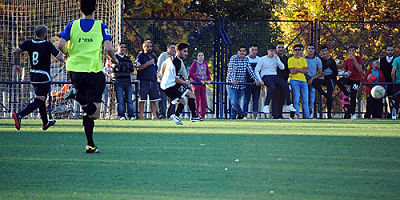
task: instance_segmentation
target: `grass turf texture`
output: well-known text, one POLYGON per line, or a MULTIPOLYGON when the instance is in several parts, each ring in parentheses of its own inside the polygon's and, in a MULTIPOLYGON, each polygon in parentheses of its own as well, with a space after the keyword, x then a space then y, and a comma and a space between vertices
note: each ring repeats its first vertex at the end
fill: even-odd
POLYGON ((398 121, 382 120, 254 120, 243 121, 216 120, 193 123, 186 121, 184 126, 177 126, 171 121, 96 121, 94 140, 102 152, 98 155, 84 154, 85 138, 80 120, 58 120, 56 126, 43 133, 39 120, 23 120, 21 131, 17 132, 13 126, 13 120, 3 118, 0 122, 0 199, 246 199, 330 199, 398 199, 400 195, 400 125, 398 121))

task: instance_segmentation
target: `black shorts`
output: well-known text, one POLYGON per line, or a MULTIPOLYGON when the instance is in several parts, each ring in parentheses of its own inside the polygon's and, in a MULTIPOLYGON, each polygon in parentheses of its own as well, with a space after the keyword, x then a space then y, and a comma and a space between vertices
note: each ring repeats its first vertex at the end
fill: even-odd
POLYGON ((103 72, 92 73, 82 72, 70 72, 72 84, 76 89, 77 90, 76 99, 81 105, 83 105, 91 102, 100 103, 102 99, 102 94, 104 90, 105 86, 105 77, 103 73, 103 72))
POLYGON ((164 90, 163 90, 168 97, 172 100, 176 99, 177 98, 183 98, 190 90, 189 86, 177 83, 175 85, 171 87, 164 90))
POLYGON ((34 92, 36 96, 43 96, 47 97, 47 96, 50 91, 50 84, 49 79, 47 75, 35 73, 31 73, 31 77, 30 77, 32 84, 34 88, 34 92), (42 82, 44 83, 39 83, 42 82))
POLYGON ((154 81, 146 80, 140 80, 139 85, 139 93, 140 101, 146 101, 147 99, 147 95, 148 97, 149 95, 150 101, 157 101, 161 100, 159 90, 159 86, 158 82, 154 81))

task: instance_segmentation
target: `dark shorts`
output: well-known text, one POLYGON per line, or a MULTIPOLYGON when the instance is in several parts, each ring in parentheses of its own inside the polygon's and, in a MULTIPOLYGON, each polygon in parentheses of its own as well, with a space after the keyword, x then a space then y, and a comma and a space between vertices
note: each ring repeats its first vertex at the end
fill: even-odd
POLYGON ((77 90, 76 99, 81 105, 86 104, 90 102, 100 103, 102 99, 102 94, 104 90, 105 86, 105 77, 103 73, 103 72, 92 73, 82 72, 70 72, 72 84, 76 89, 77 90))
POLYGON ((31 81, 34 88, 34 92, 36 96, 43 96, 47 97, 47 96, 50 91, 50 82, 46 82, 50 79, 45 75, 43 74, 31 73, 31 78, 30 76, 31 81), (39 82, 45 82, 43 83, 37 83, 39 82))
POLYGON ((151 102, 152 101, 157 101, 161 100, 159 90, 159 86, 158 82, 154 81, 146 80, 140 80, 139 83, 139 95, 140 101, 145 101, 147 100, 147 96, 149 96, 151 102))
POLYGON ((189 86, 181 84, 176 83, 175 85, 171 87, 164 90, 163 90, 168 97, 172 100, 176 99, 177 98, 183 98, 190 90, 189 86))

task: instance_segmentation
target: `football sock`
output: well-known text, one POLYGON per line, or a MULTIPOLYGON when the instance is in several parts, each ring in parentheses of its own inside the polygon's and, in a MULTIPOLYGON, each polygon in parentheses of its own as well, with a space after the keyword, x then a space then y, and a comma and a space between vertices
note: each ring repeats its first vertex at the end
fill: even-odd
POLYGON ((94 120, 88 117, 90 116, 86 115, 83 118, 83 124, 85 133, 87 140, 87 145, 94 147, 95 145, 93 139, 94 120))
POLYGON ((170 116, 171 115, 174 113, 175 113, 175 105, 171 103, 170 102, 167 113, 168 117, 167 115, 168 119, 170 116))
POLYGON ((35 110, 40 106, 40 100, 35 98, 33 102, 29 103, 23 110, 18 113, 17 113, 21 118, 31 113, 35 110))
POLYGON ((184 108, 184 104, 180 103, 179 102, 177 109, 175 113, 175 114, 178 118, 182 112, 184 108))
POLYGON ((38 100, 39 102, 39 112, 43 123, 45 126, 48 122, 47 113, 46 106, 44 101, 38 100))
POLYGON ((188 105, 191 112, 192 117, 196 117, 196 109, 195 111, 196 107, 195 100, 194 98, 188 98, 188 105))

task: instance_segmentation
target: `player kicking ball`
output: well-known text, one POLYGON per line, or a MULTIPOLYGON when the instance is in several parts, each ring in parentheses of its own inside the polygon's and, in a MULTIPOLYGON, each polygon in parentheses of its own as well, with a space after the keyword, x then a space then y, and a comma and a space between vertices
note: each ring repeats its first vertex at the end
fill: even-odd
POLYGON ((47 116, 47 112, 45 102, 49 92, 50 92, 50 84, 51 80, 50 73, 51 55, 55 56, 58 60, 63 60, 63 54, 58 50, 55 47, 51 42, 47 41, 48 28, 44 25, 40 25, 35 28, 35 39, 31 40, 27 40, 20 44, 13 53, 14 55, 14 73, 20 74, 19 60, 21 52, 27 51, 29 55, 31 67, 30 72, 30 79, 34 89, 35 98, 34 98, 33 102, 29 103, 24 109, 17 113, 12 113, 12 117, 14 120, 15 128, 20 131, 21 125, 21 119, 25 116, 31 113, 39 108, 40 117, 43 123, 42 130, 47 130, 51 126, 52 126, 57 122, 54 120, 49 121, 47 116))
MULTIPOLYGON (((178 125, 183 125, 183 124, 179 117, 182 112, 184 108, 185 103, 184 96, 188 97, 188 105, 190 109, 192 117, 191 118, 191 122, 197 122, 200 120, 196 113, 195 108, 196 108, 194 95, 190 89, 190 81, 182 79, 177 72, 179 72, 181 68, 185 66, 182 60, 188 56, 188 49, 189 45, 186 43, 179 43, 176 47, 177 56, 172 56, 167 59, 162 65, 160 73, 161 79, 160 87, 165 93, 168 97, 172 99, 171 104, 178 104, 175 114, 171 115, 171 119, 178 125)), ((168 112, 173 113, 171 109, 174 107, 169 105, 168 112)))

